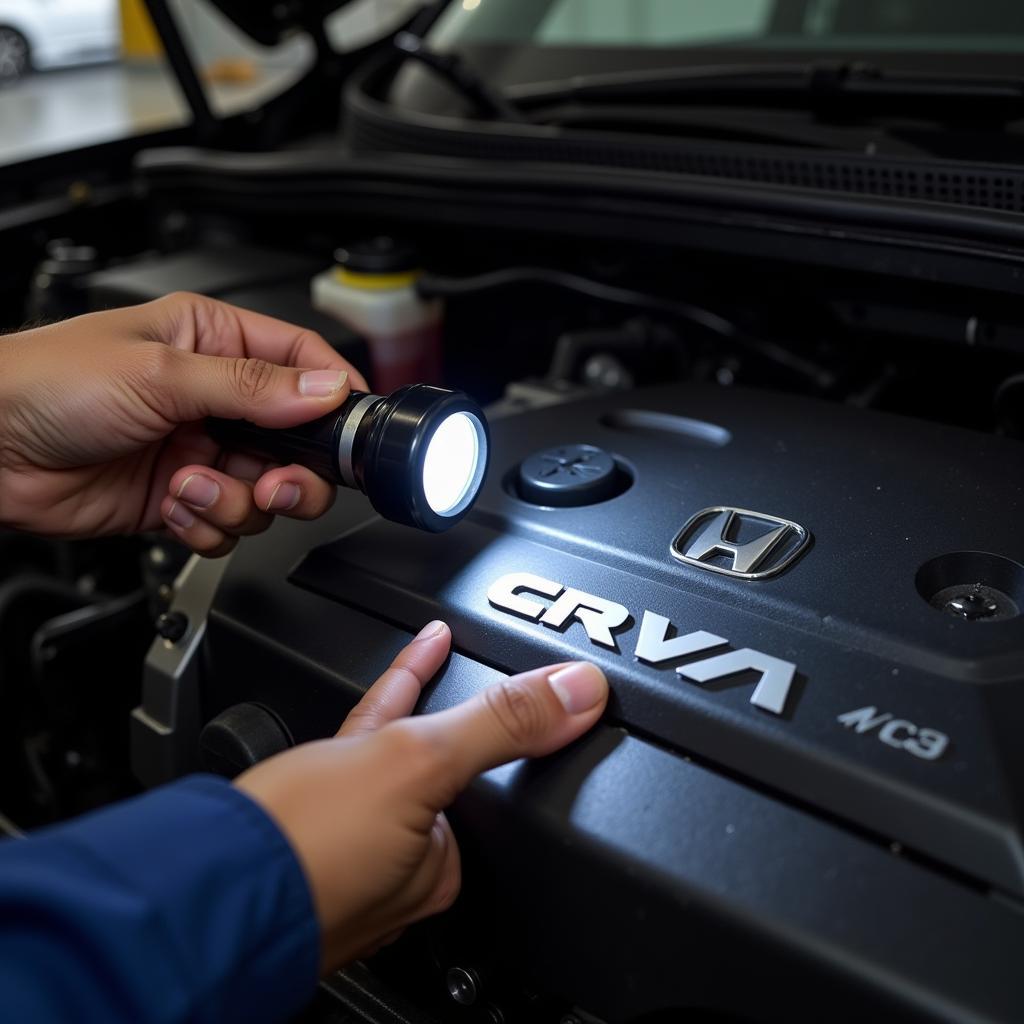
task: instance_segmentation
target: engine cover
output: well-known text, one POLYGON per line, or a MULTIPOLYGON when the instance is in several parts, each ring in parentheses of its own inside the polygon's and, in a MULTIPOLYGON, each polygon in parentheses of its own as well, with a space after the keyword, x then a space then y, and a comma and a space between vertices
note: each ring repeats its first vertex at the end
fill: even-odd
POLYGON ((1024 938, 1024 453, 1018 443, 906 419, 762 393, 675 386, 558 405, 492 421, 493 457, 486 487, 469 519, 448 534, 431 537, 375 518, 359 495, 342 493, 332 514, 314 525, 284 523, 239 547, 216 589, 202 635, 196 634, 195 715, 160 722, 170 683, 152 665, 136 730, 137 761, 153 765, 152 748, 174 736, 176 772, 196 765, 199 725, 241 702, 265 707, 296 741, 327 735, 404 642, 433 616, 452 625, 456 653, 422 703, 425 711, 452 705, 500 674, 582 657, 602 665, 614 691, 606 722, 573 748, 541 763, 507 766, 480 779, 453 811, 470 866, 466 899, 492 926, 466 939, 516 976, 611 1021, 695 1008, 746 1020, 860 1019, 872 1011, 896 1020, 1024 1019, 1020 964, 1024 938))

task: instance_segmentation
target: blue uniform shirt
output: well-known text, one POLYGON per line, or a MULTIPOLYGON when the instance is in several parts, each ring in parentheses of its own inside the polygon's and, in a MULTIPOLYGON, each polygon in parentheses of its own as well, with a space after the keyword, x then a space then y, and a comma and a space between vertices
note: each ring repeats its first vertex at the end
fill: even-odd
POLYGON ((195 775, 126 802, 44 830, 29 839, 0 841, 0 1019, 14 1022, 168 1022, 283 1021, 312 999, 318 974, 319 932, 308 884, 292 849, 270 817, 251 799, 217 776, 195 775))

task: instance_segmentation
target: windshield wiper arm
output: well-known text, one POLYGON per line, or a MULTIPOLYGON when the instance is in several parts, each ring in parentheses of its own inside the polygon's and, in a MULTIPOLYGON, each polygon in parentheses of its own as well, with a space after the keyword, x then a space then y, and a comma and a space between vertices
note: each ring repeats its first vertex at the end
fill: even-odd
POLYGON ((536 109, 555 103, 603 102, 682 105, 688 104, 807 109, 833 114, 879 113, 947 120, 969 117, 1004 122, 1024 117, 1024 79, 935 75, 885 71, 869 65, 845 63, 710 66, 579 76, 559 81, 522 85, 507 89, 505 95, 522 110, 536 109))
POLYGON ((417 61, 434 72, 464 97, 470 100, 483 114, 507 121, 520 122, 524 120, 520 111, 497 89, 492 86, 457 54, 437 51, 429 47, 421 36, 410 31, 401 31, 393 38, 394 48, 406 57, 417 61))

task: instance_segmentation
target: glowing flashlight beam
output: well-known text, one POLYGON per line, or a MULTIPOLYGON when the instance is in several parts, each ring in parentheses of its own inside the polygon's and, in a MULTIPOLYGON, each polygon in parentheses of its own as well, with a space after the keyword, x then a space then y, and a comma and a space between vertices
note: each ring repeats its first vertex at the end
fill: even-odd
POLYGON ((446 515, 458 510, 477 481, 480 458, 480 428, 470 415, 460 412, 450 416, 439 425, 428 444, 423 466, 423 490, 427 502, 437 515, 446 515))

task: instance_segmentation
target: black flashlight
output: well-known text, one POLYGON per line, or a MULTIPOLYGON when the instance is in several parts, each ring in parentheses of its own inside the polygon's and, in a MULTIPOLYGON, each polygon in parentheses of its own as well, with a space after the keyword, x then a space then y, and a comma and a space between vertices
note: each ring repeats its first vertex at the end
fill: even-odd
POLYGON ((317 420, 289 429, 262 428, 244 420, 210 419, 207 426, 211 435, 225 447, 281 463, 302 464, 329 481, 364 492, 379 515, 390 520, 432 532, 442 532, 459 522, 472 507, 484 480, 489 456, 489 434, 483 410, 462 392, 418 383, 400 389, 385 397, 353 391, 340 408, 317 420))

